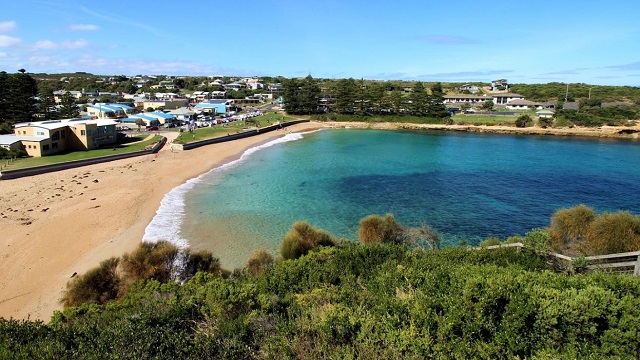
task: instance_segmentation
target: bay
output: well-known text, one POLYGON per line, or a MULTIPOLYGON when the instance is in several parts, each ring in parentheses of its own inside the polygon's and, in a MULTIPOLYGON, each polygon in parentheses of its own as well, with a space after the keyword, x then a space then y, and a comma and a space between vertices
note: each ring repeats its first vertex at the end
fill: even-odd
POLYGON ((341 238, 357 241, 358 220, 368 215, 392 213, 400 223, 410 226, 428 223, 441 234, 445 245, 455 245, 463 241, 474 245, 489 236, 505 237, 523 234, 533 228, 547 226, 553 211, 583 203, 601 212, 623 210, 640 213, 640 148, 638 142, 591 139, 521 136, 486 134, 340 129, 305 134, 297 141, 281 141, 253 152, 243 160, 200 177, 184 195, 184 207, 179 235, 194 248, 211 250, 228 267, 239 267, 257 248, 265 248, 275 254, 283 236, 295 221, 304 220, 341 238))

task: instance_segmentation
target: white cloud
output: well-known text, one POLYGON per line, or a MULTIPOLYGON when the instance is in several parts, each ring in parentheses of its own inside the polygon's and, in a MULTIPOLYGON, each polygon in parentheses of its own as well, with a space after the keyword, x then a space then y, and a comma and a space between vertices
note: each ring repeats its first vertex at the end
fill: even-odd
POLYGON ((87 44, 86 40, 81 39, 73 41, 67 40, 58 43, 48 40, 43 40, 36 42, 35 47, 36 50, 42 50, 40 49, 51 50, 74 49, 84 48, 87 44))
POLYGON ((100 29, 100 27, 96 25, 90 24, 73 24, 69 26, 69 30, 74 31, 95 31, 100 29))
POLYGON ((0 22, 0 32, 8 32, 14 30, 16 27, 16 22, 14 21, 2 21, 4 22, 0 22))
POLYGON ((13 37, 6 35, 0 35, 0 47, 7 47, 15 45, 21 42, 21 39, 14 37, 13 37))

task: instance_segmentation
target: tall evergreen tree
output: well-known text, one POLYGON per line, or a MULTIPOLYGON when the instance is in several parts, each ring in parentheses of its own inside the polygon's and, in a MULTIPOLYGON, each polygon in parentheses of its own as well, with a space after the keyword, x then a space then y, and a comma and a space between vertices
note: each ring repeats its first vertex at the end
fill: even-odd
POLYGON ((74 118, 78 117, 80 113, 80 109, 78 107, 74 97, 67 90, 63 95, 61 99, 61 108, 59 111, 59 116, 63 118, 74 118))
POLYGON ((43 92, 40 92, 40 101, 39 106, 38 113, 41 119, 47 120, 56 119, 58 115, 57 112, 56 105, 53 93, 51 90, 48 89, 43 92))
POLYGON ((336 97, 335 102, 335 111, 339 113, 346 114, 353 113, 356 99, 357 91, 357 86, 354 79, 350 78, 351 79, 340 79, 337 83, 335 87, 334 93, 336 97))
POLYGON ((316 80, 309 74, 302 82, 301 87, 301 91, 300 95, 301 99, 301 109, 303 114, 313 114, 318 113, 318 104, 320 97, 320 88, 316 80))
POLYGON ((444 92, 441 83, 437 81, 431 88, 431 93, 428 98, 427 112, 426 116, 430 118, 442 119, 450 117, 450 115, 444 103, 444 92))
POLYGON ((423 83, 418 81, 414 85, 412 88, 412 92, 410 96, 411 104, 411 109, 412 115, 417 116, 426 116, 429 102, 429 97, 424 87, 423 83))
POLYGON ((37 112, 37 101, 38 89, 36 80, 29 75, 25 73, 24 69, 20 69, 18 74, 7 74, 3 71, 0 75, 0 132, 5 133, 11 132, 12 125, 21 122, 27 122, 33 120, 34 116, 37 112))

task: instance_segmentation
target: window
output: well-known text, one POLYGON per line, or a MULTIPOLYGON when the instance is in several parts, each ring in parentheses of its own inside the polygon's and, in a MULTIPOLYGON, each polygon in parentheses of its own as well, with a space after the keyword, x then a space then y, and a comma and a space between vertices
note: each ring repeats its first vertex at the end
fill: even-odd
POLYGON ((46 134, 44 132, 38 131, 37 134, 39 136, 43 136, 46 134))
POLYGON ((32 145, 28 145, 28 148, 31 149, 32 147, 32 145))
POLYGON ((52 146, 52 150, 54 149, 58 149, 58 143, 56 142, 51 144, 52 146))
POLYGON ((57 130, 51 137, 52 140, 59 140, 60 136, 59 132, 57 130))
POLYGON ((86 134, 85 130, 81 130, 81 136, 85 136, 86 134))
POLYGON ((47 144, 45 145, 43 145, 42 148, 43 151, 48 151, 49 149, 49 145, 47 144))
POLYGON ((61 138, 64 139, 65 139, 66 130, 63 129, 61 132, 61 138))

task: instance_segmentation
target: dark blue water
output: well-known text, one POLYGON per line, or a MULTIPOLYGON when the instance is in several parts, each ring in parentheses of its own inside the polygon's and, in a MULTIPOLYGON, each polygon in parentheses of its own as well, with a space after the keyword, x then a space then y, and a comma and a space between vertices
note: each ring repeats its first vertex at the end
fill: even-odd
POLYGON ((640 142, 458 133, 442 133, 354 130, 327 130, 305 135, 303 140, 280 143, 253 154, 239 166, 211 174, 189 192, 185 200, 187 215, 181 231, 191 244, 213 250, 227 264, 239 265, 256 249, 262 247, 275 251, 293 222, 302 219, 339 237, 356 240, 359 219, 371 214, 393 213, 399 222, 411 226, 428 223, 440 233, 447 244, 456 244, 463 240, 474 245, 488 236, 506 237, 523 234, 533 228, 547 226, 551 215, 560 208, 585 204, 599 211, 627 210, 640 214, 640 142))

